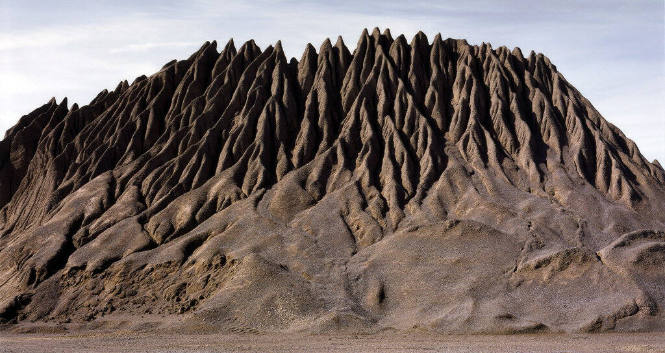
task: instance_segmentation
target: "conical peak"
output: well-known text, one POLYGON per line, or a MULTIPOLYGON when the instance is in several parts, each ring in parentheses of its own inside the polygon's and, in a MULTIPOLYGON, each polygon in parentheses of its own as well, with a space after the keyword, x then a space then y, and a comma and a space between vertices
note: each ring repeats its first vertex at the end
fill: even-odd
POLYGON ((425 33, 421 31, 418 31, 411 41, 411 46, 416 46, 429 45, 428 39, 425 33))
POLYGON ((319 50, 318 61, 318 66, 324 60, 330 60, 330 61, 334 60, 335 51, 329 39, 327 37, 321 45, 319 50))
POLYGON ((340 36, 338 36, 334 48, 336 48, 341 56, 344 55, 344 56, 349 55, 350 55, 349 51, 342 37, 340 36))
POLYGON ((317 56, 316 49, 309 42, 306 46, 299 63, 302 67, 306 67, 309 68, 317 62, 317 56))
POLYGON ((522 61, 525 59, 521 50, 519 47, 515 47, 512 51, 512 55, 516 57, 522 61))
POLYGON ((377 40, 380 38, 381 34, 380 29, 378 27, 374 27, 373 31, 372 32, 371 36, 377 40))
POLYGON ((234 52, 235 54, 236 50, 233 38, 231 38, 227 43, 224 48, 223 51, 224 53, 233 52, 234 52))
POLYGON ((357 45, 355 50, 357 50, 360 48, 365 47, 371 43, 372 42, 372 38, 369 33, 367 29, 365 28, 362 32, 360 37, 358 40, 357 45))
POLYGON ((332 44, 329 38, 326 38, 322 43, 319 50, 319 53, 323 53, 325 51, 332 49, 332 44))
POLYGON ((147 76, 146 75, 143 75, 136 77, 130 86, 142 81, 146 80, 147 78, 147 76))
POLYGON ((307 43, 307 44, 304 51, 302 56, 302 60, 306 60, 308 58, 312 56, 316 56, 316 50, 312 44, 311 43, 307 43))
POLYGON ((120 81, 114 90, 114 92, 122 92, 126 86, 126 80, 122 80, 124 81, 120 81))
POLYGON ((476 51, 482 56, 486 55, 490 52, 492 51, 492 47, 490 43, 488 43, 482 42, 480 46, 476 48, 476 51))
POLYGON ((251 39, 243 43, 243 44, 238 51, 238 55, 242 55, 246 58, 252 58, 260 54, 261 52, 260 48, 258 47, 253 39, 251 39))
POLYGON ((406 37, 403 35, 405 34, 401 34, 396 38, 395 38, 394 42, 393 42, 395 46, 395 43, 398 43, 398 45, 403 46, 408 46, 408 43, 406 37))
POLYGON ((259 51, 260 51, 260 49, 255 42, 254 39, 251 39, 247 41, 242 45, 240 50, 259 51))
POLYGON ((384 36, 390 40, 388 41, 393 41, 393 38, 391 32, 389 28, 386 28, 383 33, 383 37, 384 36))
POLYGON ((281 40, 279 40, 275 43, 274 50, 278 52, 283 52, 282 44, 281 40))
POLYGON ((278 40, 275 44, 272 55, 273 55, 276 61, 285 63, 287 62, 285 54, 282 45, 281 40, 278 40))
POLYGON ((188 60, 193 60, 197 58, 198 57, 205 55, 209 52, 213 50, 215 54, 217 54, 216 47, 217 44, 216 41, 210 42, 211 41, 206 41, 199 49, 188 58, 188 60))
POLYGON ((371 40, 376 48, 380 47, 387 51, 392 43, 393 41, 392 37, 388 31, 388 35, 382 34, 381 33, 379 28, 375 27, 372 32, 371 39, 371 40))
POLYGON ((340 48, 341 47, 346 47, 343 39, 342 36, 338 36, 336 41, 335 46, 336 47, 340 48))

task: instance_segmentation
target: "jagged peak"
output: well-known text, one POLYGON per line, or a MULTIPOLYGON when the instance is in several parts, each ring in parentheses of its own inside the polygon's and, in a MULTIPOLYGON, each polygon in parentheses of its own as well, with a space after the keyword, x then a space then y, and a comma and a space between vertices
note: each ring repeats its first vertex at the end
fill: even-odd
POLYGON ((325 39, 322 43, 319 50, 319 53, 324 53, 324 51, 332 50, 333 47, 331 42, 329 38, 325 38, 325 39))
POLYGON ((524 56, 523 55, 522 51, 519 47, 515 47, 514 49, 513 47, 512 54, 515 56, 521 61, 525 60, 524 56))
POLYGON ((442 36, 442 35, 439 31, 433 38, 432 43, 438 42, 442 42, 443 41, 442 36))
POLYGON ((280 53, 283 55, 283 51, 282 44, 281 40, 278 40, 275 44, 274 48, 275 52, 280 53))
POLYGON ((189 56, 187 60, 194 60, 198 57, 202 55, 206 52, 210 50, 214 50, 216 54, 216 41, 211 42, 209 41, 205 41, 198 50, 191 55, 189 56))
POLYGON ((394 46, 399 45, 397 46, 405 47, 409 46, 409 45, 404 34, 401 34, 394 40, 392 45, 394 46))
POLYGON ((261 52, 260 48, 258 46, 252 38, 244 43, 238 51, 238 53, 242 53, 247 56, 247 53, 256 53, 261 52))
POLYGON ((388 40, 392 42, 393 41, 393 37, 389 28, 386 28, 383 33, 383 37, 384 36, 389 39, 388 40))
POLYGON ((372 38, 369 33, 366 27, 362 32, 358 40, 354 53, 360 49, 360 48, 364 48, 368 46, 372 42, 372 38))
POLYGON ((424 32, 420 31, 418 31, 414 36, 410 44, 411 47, 415 47, 428 46, 429 42, 427 36, 424 32))
POLYGON ((338 36, 336 41, 335 46, 337 48, 345 48, 346 50, 346 46, 342 37, 343 36, 338 36))
POLYGON ((227 56, 230 58, 229 59, 233 56, 237 54, 237 49, 236 49, 234 40, 231 37, 225 45, 220 54, 220 56, 227 56))
POLYGON ((274 49, 272 54, 275 58, 275 62, 280 64, 286 64, 287 62, 286 56, 282 46, 281 40, 278 40, 275 44, 274 49))
POLYGON ((314 47, 311 43, 307 43, 307 44, 303 53, 300 61, 310 60, 317 55, 316 49, 314 47))

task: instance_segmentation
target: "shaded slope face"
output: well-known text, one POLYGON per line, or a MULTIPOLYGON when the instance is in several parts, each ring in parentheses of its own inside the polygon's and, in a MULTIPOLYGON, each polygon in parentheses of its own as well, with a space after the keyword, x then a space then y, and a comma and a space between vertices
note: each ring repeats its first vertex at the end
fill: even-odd
POLYGON ((300 60, 287 60, 279 43, 262 50, 251 40, 236 49, 232 40, 218 53, 215 42, 208 43, 186 60, 169 62, 157 73, 100 93, 87 107, 51 101, 21 119, 0 144, 0 316, 6 323, 24 320, 89 321, 112 313, 181 315, 186 322, 201 322, 223 330, 369 330, 386 327, 404 329, 419 327, 450 332, 504 332, 642 330, 663 329, 665 300, 665 173, 658 163, 650 163, 616 127, 606 121, 543 55, 480 45, 435 36, 431 42, 420 32, 410 41, 377 31, 363 33, 352 54, 340 38, 334 45, 326 39, 318 51, 309 44, 300 60))

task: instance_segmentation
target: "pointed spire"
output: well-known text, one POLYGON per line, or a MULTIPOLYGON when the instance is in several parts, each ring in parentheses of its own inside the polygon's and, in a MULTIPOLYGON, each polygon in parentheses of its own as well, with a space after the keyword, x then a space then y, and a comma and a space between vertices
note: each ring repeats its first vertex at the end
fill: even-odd
POLYGON ((301 58, 301 62, 302 61, 314 55, 316 55, 316 50, 312 44, 308 42, 301 58))
POLYGON ((389 55, 392 59, 395 65, 399 75, 403 77, 403 78, 407 76, 410 62, 410 51, 406 39, 402 34, 393 41, 390 47, 389 51, 389 55))
POLYGON ((322 61, 327 60, 331 61, 335 59, 334 58, 333 48, 329 38, 326 38, 322 44, 321 45, 319 50, 318 61, 317 66, 321 64, 322 61))
POLYGON ((408 46, 408 44, 404 35, 402 34, 401 34, 394 40, 393 45, 404 47, 408 46))
POLYGON ((116 92, 120 92, 122 91, 124 87, 124 82, 126 81, 120 81, 114 90, 116 92))
POLYGON ((381 35, 380 29, 378 27, 374 27, 373 32, 372 30, 372 35, 371 35, 377 42, 381 35))
POLYGON ((391 32, 389 28, 386 28, 383 33, 383 37, 384 35, 391 43, 393 40, 393 38, 391 32))
POLYGON ((360 37, 357 43, 355 51, 357 51, 362 47, 363 47, 369 43, 370 41, 370 36, 366 27, 362 32, 360 37))
POLYGON ((519 47, 515 47, 512 51, 512 55, 516 56, 518 59, 523 60, 524 60, 524 57, 522 52, 520 48, 519 47))
POLYGON ((334 48, 336 48, 338 52, 339 58, 344 64, 348 63, 349 60, 351 55, 342 37, 340 36, 339 35, 335 44, 334 48))
POLYGON ((302 56, 301 60, 298 65, 298 81, 301 89, 304 96, 306 96, 311 88, 315 75, 318 63, 316 51, 314 47, 308 42, 302 56))
POLYGON ((335 47, 339 48, 344 47, 346 47, 343 39, 342 36, 338 36, 337 39, 335 46, 335 47))
POLYGON ((214 42, 214 46, 208 41, 206 41, 198 50, 191 55, 189 56, 187 60, 193 60, 198 57, 204 53, 208 50, 211 49, 215 50, 215 54, 216 52, 216 42, 214 42))
POLYGON ((232 60, 237 53, 232 37, 227 43, 220 54, 213 68, 212 75, 213 78, 223 72, 232 60))
POLYGON ((233 38, 230 38, 223 50, 224 53, 227 53, 232 51, 235 52, 236 50, 233 38))
POLYGON ((246 41, 241 47, 238 52, 242 52, 243 53, 245 57, 253 57, 257 55, 257 54, 261 52, 260 48, 258 47, 253 39, 249 39, 251 40, 246 41))
POLYGON ((417 46, 419 47, 427 45, 429 45, 428 39, 425 33, 421 31, 418 31, 416 35, 413 38, 410 45, 413 47, 417 46))
POLYGON ((326 38, 321 45, 319 51, 319 53, 323 53, 325 51, 332 49, 332 45, 330 39, 328 38, 326 38))
POLYGON ((275 44, 273 55, 274 55, 276 61, 286 64, 287 61, 286 58, 281 41, 282 40, 278 40, 275 44))

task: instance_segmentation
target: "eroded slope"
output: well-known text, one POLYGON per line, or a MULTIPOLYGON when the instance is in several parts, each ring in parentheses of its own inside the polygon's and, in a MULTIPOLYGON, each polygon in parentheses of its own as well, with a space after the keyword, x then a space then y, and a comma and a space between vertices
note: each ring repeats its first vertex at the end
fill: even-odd
POLYGON ((20 120, 0 144, 0 316, 5 320, 91 320, 113 312, 177 314, 226 330, 315 330, 425 327, 452 332, 594 331, 612 329, 662 329, 665 300, 665 274, 662 269, 665 247, 665 171, 656 163, 650 163, 616 127, 605 121, 544 55, 458 41, 417 34, 411 41, 377 30, 363 33, 352 54, 342 40, 324 42, 317 52, 310 44, 300 60, 287 60, 280 43, 262 50, 251 40, 236 49, 232 40, 218 53, 215 42, 208 43, 186 60, 170 62, 154 75, 120 83, 114 91, 103 91, 86 107, 51 101, 20 120))

